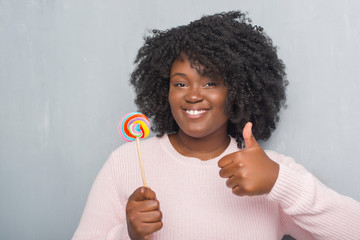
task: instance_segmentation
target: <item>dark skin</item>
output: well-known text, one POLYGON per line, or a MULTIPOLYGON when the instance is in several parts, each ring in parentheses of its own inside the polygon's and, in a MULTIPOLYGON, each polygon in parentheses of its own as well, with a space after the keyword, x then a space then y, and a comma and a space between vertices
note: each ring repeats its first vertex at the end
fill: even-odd
MULTIPOLYGON (((169 102, 173 116, 179 127, 179 132, 168 136, 173 147, 184 156, 197 158, 204 161, 217 157, 228 147, 230 141, 227 131, 228 118, 224 112, 226 96, 228 92, 222 80, 212 79, 202 76, 192 67, 185 56, 180 60, 175 60, 172 66, 170 76, 169 102)), ((279 165, 269 158, 253 136, 251 129, 253 124, 247 123, 243 130, 243 135, 245 142, 246 148, 223 157, 218 163, 220 177, 226 178, 226 185, 236 196, 251 196, 269 193, 277 180, 279 169, 279 165)), ((159 206, 159 202, 156 198, 155 192, 148 188, 140 187, 130 197, 126 207, 127 222, 130 239, 151 239, 153 233, 161 229, 162 225, 162 216, 159 206)))
POLYGON ((136 240, 151 239, 151 234, 161 229, 163 225, 161 219, 162 221, 162 214, 159 207, 159 202, 156 198, 156 193, 149 188, 145 187, 137 188, 129 198, 126 206, 126 210, 128 233, 132 240, 136 240))
POLYGON ((279 164, 273 161, 269 158, 253 136, 251 131, 252 125, 249 121, 243 129, 243 135, 246 147, 244 150, 235 152, 224 157, 218 161, 218 165, 221 169, 219 175, 223 178, 227 178, 226 186, 232 189, 233 194, 240 196, 250 196, 266 194, 270 192, 274 185, 277 179, 279 171, 279 164))
POLYGON ((173 117, 179 126, 179 130, 176 134, 170 135, 170 141, 176 150, 180 153, 185 156, 198 158, 202 160, 207 160, 215 157, 221 154, 228 146, 230 139, 226 134, 228 118, 225 114, 225 102, 228 91, 222 80, 214 79, 200 75, 196 69, 192 68, 186 56, 182 56, 181 58, 174 61, 171 69, 170 76, 169 101, 173 117))

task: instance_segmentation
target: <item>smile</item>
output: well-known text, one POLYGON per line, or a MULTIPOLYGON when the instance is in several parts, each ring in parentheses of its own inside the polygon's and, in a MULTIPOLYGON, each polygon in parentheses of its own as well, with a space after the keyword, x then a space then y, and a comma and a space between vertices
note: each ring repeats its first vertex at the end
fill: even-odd
POLYGON ((186 113, 193 116, 199 115, 206 112, 206 110, 185 110, 186 113))

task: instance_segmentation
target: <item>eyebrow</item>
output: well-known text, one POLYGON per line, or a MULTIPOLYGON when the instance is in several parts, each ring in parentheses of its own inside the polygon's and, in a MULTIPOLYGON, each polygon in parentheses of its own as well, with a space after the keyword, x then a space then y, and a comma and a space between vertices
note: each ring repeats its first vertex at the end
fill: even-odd
POLYGON ((174 74, 169 77, 172 78, 175 76, 188 76, 184 73, 174 73, 174 74))

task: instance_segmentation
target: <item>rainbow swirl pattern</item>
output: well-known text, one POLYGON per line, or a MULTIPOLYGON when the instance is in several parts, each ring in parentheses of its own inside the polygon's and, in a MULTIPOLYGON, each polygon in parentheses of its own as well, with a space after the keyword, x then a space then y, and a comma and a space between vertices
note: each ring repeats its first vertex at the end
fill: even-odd
POLYGON ((129 142, 133 141, 137 138, 145 138, 149 135, 150 131, 150 123, 148 118, 143 114, 139 112, 133 112, 125 115, 120 122, 119 127, 119 131, 120 135, 124 140, 129 142))

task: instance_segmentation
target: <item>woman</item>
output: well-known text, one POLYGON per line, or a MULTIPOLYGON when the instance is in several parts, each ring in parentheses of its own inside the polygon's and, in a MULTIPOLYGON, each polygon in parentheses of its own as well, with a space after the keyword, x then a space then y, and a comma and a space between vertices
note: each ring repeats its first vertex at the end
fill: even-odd
POLYGON ((256 140, 267 140, 276 126, 279 110, 285 105, 285 89, 287 84, 283 62, 277 58, 276 50, 271 41, 263 32, 261 27, 253 26, 245 15, 239 12, 230 12, 204 17, 187 25, 164 31, 153 31, 153 35, 146 38, 144 46, 140 49, 136 61, 136 68, 131 77, 137 96, 135 101, 141 111, 153 120, 152 128, 158 136, 142 141, 143 160, 150 188, 141 187, 134 143, 125 144, 112 153, 93 185, 82 219, 73 239, 280 239, 286 233, 298 239, 356 239, 360 234, 360 204, 354 200, 340 195, 325 186, 292 159, 271 151, 264 151, 256 140))

